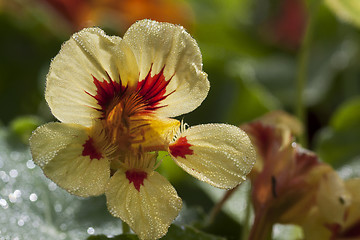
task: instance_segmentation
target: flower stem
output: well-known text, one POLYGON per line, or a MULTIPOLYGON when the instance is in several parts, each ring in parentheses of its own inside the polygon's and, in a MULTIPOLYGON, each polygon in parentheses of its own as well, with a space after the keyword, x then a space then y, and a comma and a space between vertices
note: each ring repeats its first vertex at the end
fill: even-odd
POLYGON ((130 228, 128 224, 126 222, 122 221, 122 232, 123 234, 127 234, 130 233, 130 228))
POLYGON ((250 230, 250 226, 251 208, 252 208, 251 201, 251 191, 249 188, 249 191, 247 193, 247 203, 245 211, 245 218, 243 226, 243 230, 240 237, 240 240, 244 239, 248 239, 250 230))
POLYGON ((306 123, 307 116, 306 115, 303 97, 304 97, 304 89, 306 84, 309 58, 310 47, 311 45, 314 28, 314 24, 317 12, 321 1, 313 1, 308 8, 308 13, 309 13, 307 25, 305 31, 303 38, 302 43, 298 57, 297 69, 296 84, 296 99, 295 110, 296 114, 299 119, 304 125, 304 132, 302 136, 300 136, 299 141, 305 148, 307 144, 306 123))
POLYGON ((265 209, 259 209, 256 213, 253 225, 250 232, 249 240, 271 240, 272 234, 273 222, 270 218, 268 213, 265 209))

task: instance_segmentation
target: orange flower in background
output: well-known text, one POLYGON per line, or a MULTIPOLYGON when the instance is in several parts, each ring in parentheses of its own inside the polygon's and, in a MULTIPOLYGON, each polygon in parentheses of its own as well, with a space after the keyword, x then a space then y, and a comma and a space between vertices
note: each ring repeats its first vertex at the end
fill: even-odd
POLYGON ((164 21, 172 23, 180 24, 189 29, 193 18, 191 9, 184 1, 166 0, 92 0, 74 0, 70 1, 64 0, 38 0, 47 4, 66 19, 72 26, 73 30, 78 30, 84 27, 99 25, 109 26, 122 32, 130 26, 134 22, 141 19, 148 18, 159 21, 164 21))
POLYGON ((75 34, 63 45, 59 53, 52 61, 47 77, 45 97, 54 116, 62 122, 49 123, 37 128, 30 139, 30 146, 34 162, 42 168, 45 175, 61 187, 73 194, 84 197, 105 194, 109 211, 115 216, 128 223, 140 239, 156 239, 166 234, 168 227, 180 211, 182 202, 172 185, 155 170, 160 163, 157 159, 157 151, 167 151, 174 161, 187 172, 200 180, 219 188, 229 189, 235 187, 245 180, 255 161, 255 151, 246 133, 237 127, 225 124, 207 124, 190 127, 172 118, 192 111, 199 106, 208 94, 209 86, 206 73, 202 71, 202 57, 196 42, 181 26, 142 19, 128 29, 123 38, 106 35, 100 28, 86 28, 75 34))

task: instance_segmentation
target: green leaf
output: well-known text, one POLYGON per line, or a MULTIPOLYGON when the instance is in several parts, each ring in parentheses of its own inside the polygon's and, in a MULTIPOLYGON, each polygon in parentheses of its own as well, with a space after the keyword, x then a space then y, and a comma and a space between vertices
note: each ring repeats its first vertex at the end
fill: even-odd
POLYGON ((84 199, 71 195, 67 192, 57 187, 55 184, 45 177, 40 168, 33 163, 28 147, 19 146, 8 141, 9 135, 4 129, 0 129, 0 236, 6 239, 44 239, 81 240, 85 239, 92 234, 98 234, 117 235, 121 233, 121 219, 113 218, 107 210, 105 197, 97 197, 84 199))
POLYGON ((330 9, 336 15, 341 19, 348 22, 360 27, 360 14, 359 16, 360 8, 360 1, 356 0, 326 0, 325 2, 326 4, 330 9))
MULTIPOLYGON (((194 228, 189 226, 183 227, 173 224, 172 224, 169 229, 167 235, 160 239, 165 240, 184 240, 182 239, 191 240, 225 240, 224 238, 205 233, 194 228)), ((92 236, 86 239, 89 240, 110 240, 108 239, 115 240, 138 240, 137 236, 133 234, 125 234, 109 238, 104 235, 92 236)))
POLYGON ((330 125, 337 131, 342 131, 360 128, 360 96, 352 99, 344 103, 336 112, 331 120, 331 121, 330 125))
POLYGON ((273 227, 272 239, 275 240, 294 240, 303 239, 303 236, 302 229, 300 226, 288 224, 275 224, 273 227))
POLYGON ((110 238, 105 235, 101 235, 91 236, 86 239, 88 240, 110 240, 108 239, 115 240, 139 240, 139 238, 134 234, 123 234, 121 235, 120 235, 113 237, 110 238))
POLYGON ((224 240, 224 238, 205 233, 194 228, 189 226, 183 227, 173 224, 169 229, 167 235, 160 239, 167 240, 179 240, 183 239, 190 240, 224 240))
POLYGON ((18 117, 11 121, 10 126, 11 131, 18 137, 20 138, 23 143, 28 143, 28 140, 31 135, 32 131, 36 129, 43 121, 38 117, 34 116, 20 116, 22 117, 18 117))
POLYGON ((360 155, 360 96, 347 101, 342 105, 341 105, 330 120, 330 126, 321 130, 317 138, 317 145, 316 149, 321 159, 337 167, 342 166, 342 165, 360 155))

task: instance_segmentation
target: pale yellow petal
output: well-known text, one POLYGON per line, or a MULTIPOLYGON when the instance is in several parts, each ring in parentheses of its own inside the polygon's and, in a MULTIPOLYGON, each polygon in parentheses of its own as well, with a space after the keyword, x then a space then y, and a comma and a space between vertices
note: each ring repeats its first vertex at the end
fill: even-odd
POLYGON ((251 171, 256 159, 256 154, 254 148, 245 132, 237 127, 225 124, 207 124, 192 127, 182 132, 175 142, 169 145, 169 153, 177 164, 190 174, 199 179, 216 187, 228 189, 235 187, 246 179, 246 175, 251 171))
POLYGON ((95 98, 88 94, 97 95, 96 88, 93 77, 101 82, 105 81, 110 82, 109 76, 114 82, 119 82, 119 73, 117 65, 119 60, 113 54, 118 47, 121 41, 121 37, 109 37, 100 28, 86 28, 75 34, 67 41, 63 44, 60 51, 56 57, 52 60, 47 79, 45 96, 53 114, 60 120, 67 123, 77 123, 86 126, 91 126, 92 122, 92 118, 97 118, 101 116, 101 112, 94 109, 99 107, 95 98))
POLYGON ((358 222, 360 217, 360 193, 359 189, 360 183, 360 178, 352 178, 354 179, 349 179, 345 182, 346 188, 351 195, 352 199, 351 204, 348 210, 348 215, 344 225, 345 230, 346 229, 352 226, 358 222))
MULTIPOLYGON (((166 95, 171 94, 159 103, 163 107, 156 110, 161 116, 171 117, 180 115, 191 111, 198 107, 206 97, 209 90, 209 83, 207 79, 207 74, 202 71, 202 57, 198 46, 195 40, 187 33, 183 27, 167 23, 161 23, 149 20, 143 20, 137 22, 130 27, 124 36, 122 45, 126 43, 133 53, 139 70, 139 81, 143 81, 151 70, 151 76, 160 73, 163 68, 165 80, 170 81, 166 88, 166 95)), ((130 66, 130 63, 126 65, 130 66)))
POLYGON ((110 181, 106 191, 107 203, 109 210, 113 215, 120 218, 127 223, 138 236, 141 239, 157 239, 165 235, 170 225, 181 209, 182 203, 175 190, 167 180, 157 172, 147 172, 147 175, 138 191, 133 184, 128 180, 124 171, 118 170, 110 181))
MULTIPOLYGON (((61 187, 73 194, 80 196, 96 196, 104 193, 108 181, 110 177, 110 168, 108 159, 104 156, 93 158, 83 153, 85 144, 89 138, 88 129, 80 125, 75 124, 53 123, 49 123, 37 128, 30 139, 30 147, 34 162, 42 168, 45 175, 61 187)), ((102 153, 98 148, 100 155, 102 153)))
POLYGON ((350 205, 352 200, 351 195, 347 190, 344 182, 334 170, 323 175, 319 185, 319 189, 317 193, 317 203, 320 212, 326 221, 330 223, 337 223, 342 225, 345 219, 345 214, 347 214, 347 210, 350 205))

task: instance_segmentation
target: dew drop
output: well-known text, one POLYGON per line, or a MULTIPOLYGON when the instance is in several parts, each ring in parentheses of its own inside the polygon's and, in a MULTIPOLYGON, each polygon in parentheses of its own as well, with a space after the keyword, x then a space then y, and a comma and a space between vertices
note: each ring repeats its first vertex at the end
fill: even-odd
POLYGON ((31 169, 35 168, 36 165, 35 164, 32 160, 28 160, 26 163, 27 168, 31 169))
POLYGON ((4 199, 0 199, 0 206, 4 208, 5 209, 9 208, 8 207, 8 204, 6 200, 4 199))
POLYGON ((8 197, 10 202, 13 203, 17 202, 16 201, 16 195, 15 197, 14 193, 10 193, 8 197))
POLYGON ((60 226, 60 228, 62 231, 66 231, 67 229, 67 225, 64 223, 63 222, 60 226))
POLYGON ((19 219, 17 223, 19 226, 24 226, 25 222, 23 221, 25 220, 19 219))
POLYGON ((51 191, 55 191, 57 188, 56 184, 54 182, 50 182, 48 185, 49 190, 51 191))
POLYGON ((58 203, 56 205, 55 203, 54 210, 59 213, 60 212, 62 211, 62 205, 58 203))
POLYGON ((30 201, 34 202, 37 201, 38 197, 37 194, 33 193, 32 194, 31 193, 29 197, 30 201))
POLYGON ((14 195, 16 198, 20 198, 21 196, 21 191, 17 189, 17 190, 14 191, 14 195))
POLYGON ((93 227, 89 227, 87 230, 87 233, 91 235, 93 235, 95 233, 95 229, 93 227))
POLYGON ((10 179, 9 176, 5 173, 7 172, 1 171, 0 172, 0 177, 2 180, 2 181, 6 183, 7 181, 8 183, 10 179))
POLYGON ((9 173, 10 177, 15 178, 18 176, 18 171, 15 169, 13 169, 9 171, 9 173))

